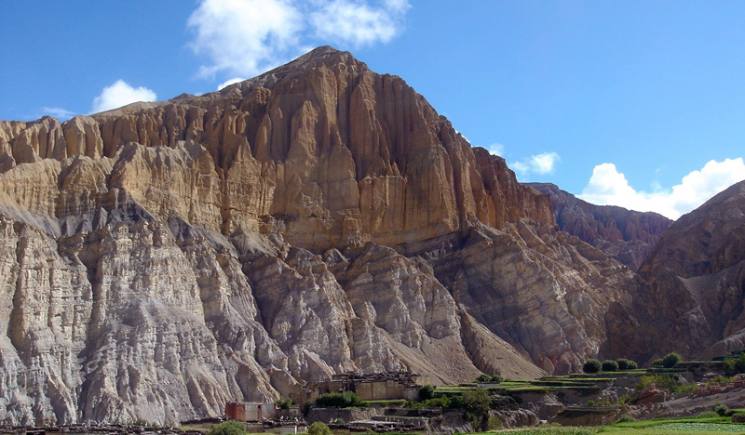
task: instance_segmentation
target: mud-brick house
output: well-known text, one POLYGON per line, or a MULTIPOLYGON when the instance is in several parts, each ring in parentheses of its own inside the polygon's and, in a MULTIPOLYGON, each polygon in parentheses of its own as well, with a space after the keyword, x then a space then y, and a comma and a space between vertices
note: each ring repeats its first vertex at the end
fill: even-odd
POLYGON ((387 372, 367 374, 347 373, 334 375, 331 379, 318 382, 309 383, 303 386, 298 402, 304 403, 313 401, 323 394, 337 392, 355 392, 360 399, 368 401, 379 400, 395 400, 400 399, 413 400, 417 398, 419 387, 416 382, 417 374, 403 372, 387 372))
POLYGON ((272 420, 275 416, 276 410, 273 403, 243 402, 228 402, 225 407, 225 418, 229 420, 255 422, 260 422, 266 420, 272 420))

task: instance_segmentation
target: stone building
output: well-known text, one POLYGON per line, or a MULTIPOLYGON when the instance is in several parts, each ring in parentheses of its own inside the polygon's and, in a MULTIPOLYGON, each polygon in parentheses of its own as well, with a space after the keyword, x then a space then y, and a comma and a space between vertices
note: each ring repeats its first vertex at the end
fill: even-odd
POLYGON ((419 387, 416 382, 417 375, 404 371, 400 372, 386 372, 369 374, 347 373, 335 375, 329 380, 320 381, 306 384, 298 401, 303 403, 313 401, 323 394, 337 392, 355 392, 360 399, 368 401, 375 400, 395 400, 400 399, 413 400, 417 398, 419 387))

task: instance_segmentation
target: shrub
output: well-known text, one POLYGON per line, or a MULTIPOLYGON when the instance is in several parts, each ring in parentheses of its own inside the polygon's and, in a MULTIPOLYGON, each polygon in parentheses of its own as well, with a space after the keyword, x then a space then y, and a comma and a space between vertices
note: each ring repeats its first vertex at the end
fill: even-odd
POLYGON ((637 420, 632 416, 628 414, 624 414, 618 418, 616 422, 616 423, 633 422, 637 420))
POLYGON ((645 389, 653 385, 660 389, 665 390, 671 393, 680 394, 687 394, 693 392, 698 386, 694 383, 681 383, 682 378, 674 375, 666 374, 655 374, 653 375, 645 375, 640 377, 636 389, 640 391, 645 389))
POLYGON ((503 379, 499 374, 493 375, 481 374, 476 380, 477 383, 500 383, 504 380, 503 379))
POLYGON ((725 373, 730 376, 738 373, 738 371, 736 365, 736 360, 732 358, 728 358, 723 361, 723 365, 725 373))
POLYGON ((583 366, 583 372, 588 373, 596 373, 600 371, 602 367, 602 365, 599 360, 593 359, 589 359, 591 360, 586 361, 583 366))
POLYGON ((438 397, 429 399, 421 403, 423 408, 442 408, 446 409, 451 407, 450 400, 447 396, 438 397))
POLYGON ((466 391, 463 395, 463 408, 465 411, 465 416, 466 420, 471 421, 474 426, 474 429, 484 429, 487 424, 491 401, 489 396, 483 389, 481 389, 466 391))
POLYGON ((722 404, 717 404, 714 408, 714 412, 716 412, 716 414, 722 417, 731 416, 735 413, 726 405, 722 404))
POLYGON ((244 424, 240 422, 236 421, 228 421, 221 423, 214 426, 208 431, 208 435, 245 435, 247 432, 244 424))
POLYGON ((501 419, 497 416, 491 416, 488 418, 488 422, 487 429, 490 431, 498 430, 503 428, 503 423, 501 419))
POLYGON ((489 382, 491 378, 490 376, 485 374, 481 374, 476 378, 476 382, 479 383, 485 383, 489 382))
POLYGON ((745 353, 741 353, 735 362, 735 367, 738 373, 745 373, 745 353))
POLYGON ((365 405, 354 392, 343 392, 341 393, 331 393, 321 394, 316 401, 316 406, 321 407, 335 407, 339 408, 356 407, 361 407, 365 405))
POLYGON ((675 367, 678 363, 682 361, 682 357, 678 354, 674 352, 672 352, 665 355, 662 359, 662 366, 665 368, 671 368, 675 367))
POLYGON ((602 362, 602 370, 605 371, 617 371, 619 367, 619 366, 616 361, 611 360, 607 360, 602 362))
POLYGON ((619 370, 632 370, 638 368, 638 366, 636 362, 632 360, 623 358, 616 360, 618 367, 619 370))
POLYGON ((425 401, 433 398, 434 396, 434 387, 431 385, 424 385, 419 389, 418 393, 418 397, 419 401, 425 401))
POLYGON ((656 359, 652 361, 651 365, 652 367, 656 367, 658 368, 663 366, 663 361, 660 357, 660 359, 656 359))
POLYGON ((291 399, 281 399, 276 402, 276 404, 277 408, 285 410, 289 410, 293 403, 291 399))
POLYGON ((329 427, 325 424, 317 421, 311 424, 308 429, 307 432, 308 435, 333 435, 333 434, 329 427))

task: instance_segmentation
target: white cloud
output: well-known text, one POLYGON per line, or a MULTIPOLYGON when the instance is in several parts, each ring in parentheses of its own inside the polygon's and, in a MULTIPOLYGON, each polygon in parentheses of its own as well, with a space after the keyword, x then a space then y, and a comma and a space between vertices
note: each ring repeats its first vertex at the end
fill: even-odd
POLYGON ((200 67, 199 76, 211 77, 217 74, 247 77, 263 72, 307 51, 307 47, 330 43, 350 44, 355 47, 388 41, 398 34, 402 25, 403 18, 410 7, 408 0, 202 0, 189 18, 187 25, 195 33, 190 45, 195 54, 204 56, 208 62, 200 67))
POLYGON ((692 171, 683 177, 680 182, 668 190, 657 190, 650 192, 638 191, 631 186, 623 173, 619 172, 613 163, 603 163, 595 166, 591 178, 579 196, 583 200, 597 204, 606 205, 616 205, 639 211, 653 211, 674 219, 696 208, 716 194, 735 183, 745 179, 745 161, 741 158, 719 160, 712 160, 706 163, 701 169, 692 171))
POLYGON ((483 147, 487 149, 490 154, 502 157, 504 156, 504 152, 505 148, 503 144, 497 143, 496 143, 483 147))
POLYGON ((227 80, 221 83, 217 86, 217 91, 221 90, 226 87, 239 82, 246 80, 245 78, 236 77, 227 80))
POLYGON ((554 171, 556 165, 560 159, 560 156, 554 152, 544 152, 546 153, 535 154, 524 160, 514 162, 510 163, 512 167, 519 172, 525 175, 533 173, 543 175, 551 173, 554 171))
POLYGON ((42 108, 42 113, 46 115, 50 115, 56 118, 63 119, 72 118, 75 114, 75 112, 70 111, 66 109, 59 107, 52 107, 46 106, 42 108))
POLYGON ((121 79, 104 88, 100 94, 94 98, 92 105, 92 112, 95 113, 109 110, 121 107, 131 103, 143 101, 147 102, 151 101, 155 101, 157 97, 154 91, 145 87, 133 87, 121 79))
POLYGON ((290 51, 298 42, 299 33, 303 26, 302 14, 293 2, 286 0, 203 0, 189 18, 187 25, 194 30, 196 34, 191 46, 195 53, 205 55, 211 63, 200 68, 200 76, 211 76, 218 72, 223 72, 235 75, 253 75, 273 67, 290 55, 290 51))
POLYGON ((388 42, 398 33, 402 18, 409 6, 407 1, 399 0, 386 0, 379 7, 374 7, 362 1, 346 0, 332 0, 327 2, 318 10, 310 14, 310 21, 318 37, 329 40, 337 40, 359 46, 368 45, 377 42, 388 42))

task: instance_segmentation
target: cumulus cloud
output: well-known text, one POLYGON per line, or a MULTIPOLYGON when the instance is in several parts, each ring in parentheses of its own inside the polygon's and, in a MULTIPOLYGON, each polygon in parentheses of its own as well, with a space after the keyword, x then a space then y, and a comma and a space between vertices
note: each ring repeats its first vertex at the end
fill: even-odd
POLYGON ((307 48, 325 43, 340 43, 357 47, 378 42, 388 42, 399 32, 405 15, 410 6, 407 0, 202 0, 188 19, 187 26, 195 33, 190 45, 193 51, 207 59, 207 63, 199 68, 199 76, 210 77, 219 74, 245 77, 255 75, 272 68, 304 52, 307 48))
POLYGON ((290 49, 298 43, 299 33, 303 27, 303 19, 300 11, 293 2, 286 0, 203 0, 189 18, 187 24, 195 33, 195 37, 190 46, 196 54, 205 55, 211 63, 200 68, 200 76, 211 76, 218 72, 224 72, 235 75, 251 75, 273 67, 282 59, 289 54, 290 49))
POLYGON ((680 182, 667 191, 661 189, 648 192, 634 189, 630 184, 623 173, 619 171, 613 163, 603 163, 595 166, 591 178, 579 196, 583 200, 596 204, 607 205, 615 205, 639 211, 653 211, 674 219, 696 208, 716 194, 735 183, 745 179, 745 161, 741 158, 719 160, 712 160, 708 162, 700 169, 692 171, 683 177, 680 182))
POLYGON ((398 33, 403 15, 408 8, 408 2, 399 0, 388 0, 383 2, 382 6, 374 7, 362 1, 342 0, 333 0, 326 3, 318 10, 310 14, 310 21, 318 37, 327 40, 338 40, 349 43, 355 46, 363 46, 378 42, 388 42, 398 33))
POLYGON ((560 156, 555 152, 544 152, 546 153, 535 154, 524 160, 522 160, 511 163, 511 166, 516 170, 524 175, 528 175, 533 173, 543 175, 551 173, 554 171, 556 165, 560 159, 560 156))
POLYGON ((131 103, 143 101, 146 102, 155 101, 157 97, 154 91, 145 87, 134 87, 120 79, 110 85, 105 87, 99 95, 94 98, 92 105, 92 112, 95 113, 109 110, 121 107, 131 103))
POLYGON ((42 108, 42 113, 45 115, 49 115, 61 119, 66 119, 71 117, 75 115, 75 112, 70 111, 66 109, 59 107, 54 107, 46 106, 42 108))

